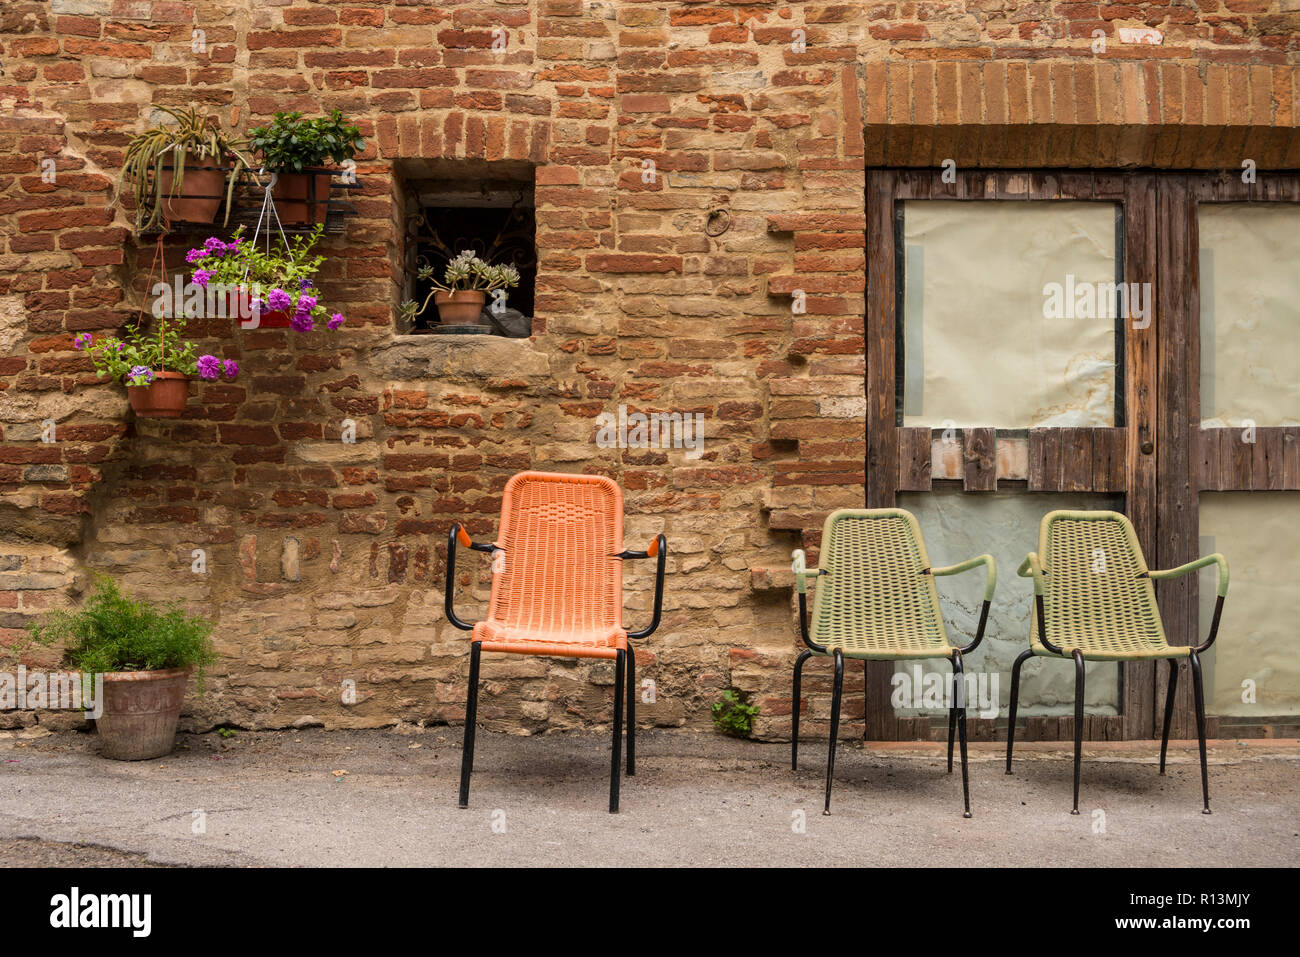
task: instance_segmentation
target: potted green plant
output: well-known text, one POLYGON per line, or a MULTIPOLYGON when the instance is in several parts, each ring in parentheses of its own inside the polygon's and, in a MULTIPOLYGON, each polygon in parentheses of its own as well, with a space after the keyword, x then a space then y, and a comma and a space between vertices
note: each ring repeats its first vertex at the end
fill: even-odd
POLYGON ((272 192, 280 222, 284 225, 326 222, 331 174, 322 168, 326 162, 344 163, 366 148, 358 128, 345 119, 339 110, 333 110, 327 116, 304 120, 300 112, 277 112, 271 122, 250 131, 250 147, 260 154, 264 168, 276 175, 272 192))
POLYGON ((195 356, 195 343, 183 340, 174 322, 159 316, 156 332, 148 335, 138 323, 122 337, 110 336, 96 340, 90 333, 81 334, 74 341, 75 346, 89 355, 98 373, 124 381, 132 408, 139 417, 175 418, 181 415, 187 403, 189 377, 196 375, 210 382, 222 377, 233 380, 238 374, 238 364, 233 360, 221 360, 210 354, 195 356))
POLYGON ((213 622, 187 614, 178 602, 160 606, 146 600, 127 597, 112 578, 99 576, 92 594, 79 608, 54 610, 29 626, 29 639, 43 645, 63 644, 63 664, 86 675, 103 676, 103 687, 97 729, 103 756, 120 760, 141 760, 160 757, 171 752, 189 675, 194 672, 199 693, 204 691, 204 668, 218 659, 211 640, 213 622))
POLYGON ((408 300, 400 306, 403 319, 409 324, 425 311, 431 299, 436 304, 442 325, 482 323, 482 312, 488 293, 498 289, 513 288, 519 284, 519 273, 515 267, 507 264, 491 265, 471 250, 465 250, 447 262, 441 282, 434 277, 433 267, 423 266, 417 272, 419 280, 431 282, 432 288, 422 304, 417 305, 413 300, 408 300))
POLYGON ((140 230, 152 229, 161 220, 168 225, 177 221, 212 223, 225 193, 227 221, 234 187, 248 160, 240 149, 244 144, 223 131, 214 117, 200 114, 193 108, 183 109, 159 105, 155 108, 176 121, 150 128, 132 138, 127 147, 114 202, 120 200, 124 188, 129 182, 136 207, 136 225, 140 230))

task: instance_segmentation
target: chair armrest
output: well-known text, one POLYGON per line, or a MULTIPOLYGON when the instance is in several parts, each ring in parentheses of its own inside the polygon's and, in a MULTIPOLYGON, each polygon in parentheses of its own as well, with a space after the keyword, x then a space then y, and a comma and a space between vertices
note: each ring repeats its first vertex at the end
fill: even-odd
POLYGON ((1057 655, 1067 656, 1066 651, 1051 642, 1047 637, 1044 604, 1045 579, 1046 571, 1042 568, 1039 557, 1036 552, 1029 552, 1018 568, 1018 576, 1023 577, 1033 577, 1035 598, 1034 611, 1037 619, 1039 640, 1045 648, 1057 655))
POLYGON ((1044 577, 1045 573, 1041 566, 1037 552, 1029 552, 1018 568, 1017 574, 1021 577, 1033 577, 1035 595, 1041 596, 1044 592, 1044 577))
POLYGON ((1173 579, 1215 563, 1218 567, 1218 575, 1217 596, 1226 598, 1229 582, 1229 568, 1226 558, 1218 553, 1213 553, 1172 569, 1166 570, 1154 570, 1149 573, 1151 578, 1155 580, 1173 579))
POLYGON ((800 636, 805 646, 820 653, 826 653, 826 648, 811 641, 807 620, 807 578, 810 576, 815 578, 824 573, 821 569, 814 569, 810 572, 806 566, 806 555, 802 549, 797 549, 792 554, 792 570, 795 575, 798 598, 800 636))
POLYGON ((456 549, 458 544, 471 549, 495 555, 496 551, 505 551, 496 545, 474 543, 468 534, 459 523, 453 523, 449 531, 445 595, 445 613, 448 620, 452 625, 462 630, 473 630, 473 623, 463 621, 455 615, 453 607, 455 564, 456 549))
POLYGON ((792 564, 791 568, 795 576, 795 583, 797 592, 802 595, 807 595, 807 579, 811 577, 815 578, 825 573, 820 569, 808 570, 806 564, 806 553, 801 549, 795 549, 792 554, 792 564))
POLYGON ((662 604, 667 552, 668 548, 666 538, 663 534, 658 534, 645 551, 626 550, 614 556, 621 559, 640 559, 657 557, 655 593, 652 620, 649 626, 641 630, 628 632, 628 639, 637 639, 647 637, 657 630, 661 620, 662 604))
POLYGON ((991 601, 996 585, 996 562, 990 554, 984 554, 954 565, 931 569, 931 574, 937 577, 963 573, 982 564, 986 567, 986 582, 984 596, 985 601, 991 601))
POLYGON ((983 603, 975 637, 970 644, 957 650, 962 654, 970 652, 979 646, 983 639, 992 598, 996 584, 996 563, 993 557, 987 553, 954 565, 930 569, 930 574, 936 577, 958 574, 981 565, 985 566, 986 580, 983 603))
POLYGON ((1217 552, 1172 569, 1150 571, 1149 575, 1154 580, 1166 580, 1176 578, 1212 564, 1217 564, 1217 598, 1211 626, 1207 640, 1194 649, 1198 654, 1208 650, 1215 642, 1229 583, 1229 568, 1226 558, 1217 552))

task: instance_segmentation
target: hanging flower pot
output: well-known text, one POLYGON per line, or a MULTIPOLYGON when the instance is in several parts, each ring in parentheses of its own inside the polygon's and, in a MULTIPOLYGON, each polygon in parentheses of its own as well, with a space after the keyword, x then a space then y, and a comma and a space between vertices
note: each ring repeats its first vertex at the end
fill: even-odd
POLYGON ((257 324, 254 328, 290 328, 292 324, 292 317, 289 308, 279 309, 273 309, 259 308, 257 314, 257 324))
MULTIPOLYGON (((244 239, 242 225, 230 243, 214 236, 187 253, 186 260, 193 268, 193 282, 211 291, 214 287, 224 292, 226 313, 244 330, 291 328, 300 332, 311 331, 320 320, 332 331, 345 323, 340 313, 331 314, 321 302, 314 278, 325 258, 311 253, 323 234, 319 225, 310 234, 259 239, 256 232, 253 240, 244 239)), ((258 232, 264 227, 270 228, 269 224, 259 221, 258 232)))
POLYGON ((480 290, 458 290, 452 291, 440 290, 435 293, 434 300, 438 310, 441 324, 448 325, 477 324, 481 322, 482 311, 486 298, 486 293, 480 290))
POLYGON ((209 353, 195 357, 195 343, 181 340, 174 326, 161 316, 157 331, 146 335, 139 323, 121 339, 111 336, 96 341, 89 332, 78 336, 74 343, 77 349, 86 351, 99 374, 123 379, 130 404, 140 418, 178 418, 184 413, 188 399, 190 378, 195 375, 206 381, 214 381, 222 376, 232 381, 238 374, 238 364, 233 360, 222 360, 209 353))
POLYGON ((127 386, 128 397, 132 408, 140 418, 179 418, 184 411, 188 398, 188 376, 178 372, 146 370, 134 378, 143 380, 144 384, 127 386))
POLYGON ((240 327, 249 330, 272 328, 289 328, 291 324, 291 314, 288 308, 276 310, 267 308, 263 300, 246 287, 241 286, 227 294, 226 314, 234 318, 240 327))

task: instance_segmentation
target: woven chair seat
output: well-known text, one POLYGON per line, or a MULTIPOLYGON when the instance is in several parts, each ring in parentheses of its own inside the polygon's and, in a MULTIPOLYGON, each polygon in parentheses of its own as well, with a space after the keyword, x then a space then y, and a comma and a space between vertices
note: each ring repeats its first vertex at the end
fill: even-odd
POLYGON ((483 621, 475 625, 472 640, 481 641, 484 651, 576 657, 616 658, 618 650, 627 648, 627 631, 621 628, 581 631, 572 629, 554 630, 531 630, 505 626, 489 621, 483 621))
MULTIPOLYGON (((1089 660, 1149 659, 1185 657, 1190 648, 1169 645, 1164 631, 1153 584, 1133 527, 1126 516, 1112 511, 1054 511, 1045 517, 1040 528, 1039 554, 1044 570, 1044 618, 1049 640, 1068 654, 1076 648, 1089 660)), ((1031 616, 1031 648, 1036 655, 1060 657, 1043 645, 1039 635, 1036 613, 1031 616)))
POLYGON ((483 641, 482 650, 578 657, 616 658, 618 650, 627 648, 627 632, 622 626, 622 561, 614 556, 622 551, 623 500, 620 487, 607 477, 523 472, 511 478, 503 495, 501 524, 497 544, 504 552, 502 569, 493 575, 488 616, 474 627, 472 640, 483 641))
POLYGON ((915 516, 901 509, 845 510, 832 513, 824 530, 810 631, 811 640, 830 649, 840 649, 845 657, 880 660, 949 657, 954 649, 947 637, 931 566, 915 516))

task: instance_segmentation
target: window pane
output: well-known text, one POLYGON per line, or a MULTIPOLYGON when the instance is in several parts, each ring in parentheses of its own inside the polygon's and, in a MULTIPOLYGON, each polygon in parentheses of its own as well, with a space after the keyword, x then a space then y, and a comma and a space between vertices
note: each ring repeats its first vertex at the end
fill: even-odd
MULTIPOLYGON (((935 567, 953 564, 988 551, 997 563, 997 584, 982 645, 963 659, 965 674, 976 675, 968 703, 969 715, 988 717, 995 706, 1005 718, 1009 701, 1011 669, 1018 655, 1028 648, 1033 589, 1030 582, 1014 574, 1027 552, 1036 550, 1041 517, 1053 509, 1123 509, 1123 496, 1082 493, 1069 494, 1001 492, 972 495, 954 489, 922 493, 899 493, 896 504, 915 513, 924 535, 929 558, 935 567)), ((1040 660, 1025 663, 1021 677, 1019 716, 1072 715, 1075 677, 1072 664, 1040 660)), ((977 630, 985 581, 983 568, 937 580, 949 640, 959 646, 969 644, 977 630)), ((894 689, 902 706, 895 709, 900 716, 930 715, 935 721, 946 721, 947 714, 914 697, 916 666, 920 665, 923 685, 930 674, 951 675, 951 665, 941 660, 897 663, 894 689)), ((1118 668, 1110 662, 1088 662, 1084 694, 1090 715, 1119 714, 1118 668)))
MULTIPOLYGON (((1115 425, 1117 298, 1117 206, 1112 203, 996 201, 906 201, 904 205, 901 364, 904 426, 985 426, 1014 429, 1043 426, 1100 427, 1115 425)), ((1150 305, 1145 295, 1134 307, 1150 305)))
POLYGON ((1259 427, 1299 425, 1300 417, 1300 267, 1300 204, 1201 204, 1198 209, 1200 273, 1201 369, 1201 418, 1204 427, 1233 427, 1250 418, 1259 427))
MULTIPOLYGON (((1279 716, 1300 714, 1300 656, 1297 652, 1295 610, 1300 599, 1300 583, 1295 572, 1295 530, 1300 527, 1300 492, 1247 492, 1201 493, 1199 514, 1201 555, 1218 551, 1227 558, 1231 572, 1230 587, 1215 646, 1204 656, 1207 713, 1223 716, 1279 716)), ((1216 569, 1202 571, 1199 587, 1201 640, 1207 638, 1216 599, 1216 569)))

